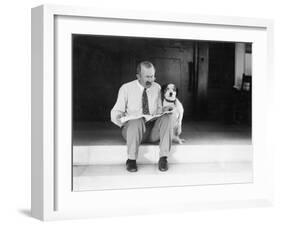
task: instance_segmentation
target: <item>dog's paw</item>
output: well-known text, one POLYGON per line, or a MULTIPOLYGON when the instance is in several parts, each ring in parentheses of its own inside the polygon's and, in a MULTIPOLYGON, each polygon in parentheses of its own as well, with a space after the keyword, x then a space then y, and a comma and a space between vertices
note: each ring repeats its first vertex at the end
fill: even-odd
POLYGON ((174 137, 173 141, 179 144, 181 144, 185 143, 185 139, 181 139, 180 137, 174 137))
POLYGON ((186 140, 185 139, 181 139, 180 137, 179 142, 179 144, 182 144, 186 142, 186 140))
MULTIPOLYGON (((175 132, 178 137, 182 132, 181 126, 177 127, 177 128, 175 132)), ((179 139, 180 139, 180 138, 179 137, 179 139)))

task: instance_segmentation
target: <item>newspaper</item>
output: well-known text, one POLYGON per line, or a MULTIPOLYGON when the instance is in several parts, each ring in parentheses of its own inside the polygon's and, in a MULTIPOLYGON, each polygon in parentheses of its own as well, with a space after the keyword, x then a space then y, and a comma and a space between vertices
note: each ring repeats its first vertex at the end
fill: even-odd
POLYGON ((137 115, 128 115, 120 118, 121 123, 123 124, 128 121, 131 120, 142 118, 144 118, 145 122, 153 121, 162 116, 162 115, 169 114, 170 114, 174 111, 172 110, 170 111, 166 111, 160 114, 152 115, 142 115, 144 114, 139 115, 135 116, 137 115))

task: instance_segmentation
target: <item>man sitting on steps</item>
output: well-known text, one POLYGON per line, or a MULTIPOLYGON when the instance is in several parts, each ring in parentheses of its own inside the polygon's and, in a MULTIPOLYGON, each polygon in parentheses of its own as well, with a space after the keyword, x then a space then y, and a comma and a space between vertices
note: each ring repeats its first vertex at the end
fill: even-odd
POLYGON ((141 118, 130 120, 124 123, 121 122, 121 118, 125 116, 148 115, 153 115, 160 114, 168 109, 162 109, 161 96, 161 88, 159 84, 155 82, 155 69, 152 63, 147 61, 143 61, 137 65, 136 75, 137 79, 122 85, 119 91, 116 103, 111 111, 111 121, 122 128, 122 135, 126 141, 128 158, 126 162, 126 169, 130 172, 137 172, 137 167, 136 160, 138 155, 139 145, 143 142, 156 142, 160 140, 159 147, 160 145, 160 158, 158 164, 159 171, 164 171, 168 170, 168 163, 167 159, 172 146, 173 128, 171 114, 165 114, 152 121, 145 122, 145 118, 141 118))

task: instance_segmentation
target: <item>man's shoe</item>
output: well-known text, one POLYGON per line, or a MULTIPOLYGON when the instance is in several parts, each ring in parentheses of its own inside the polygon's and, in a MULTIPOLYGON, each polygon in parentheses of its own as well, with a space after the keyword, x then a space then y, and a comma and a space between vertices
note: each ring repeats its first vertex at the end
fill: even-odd
POLYGON ((136 160, 132 160, 128 159, 126 162, 126 167, 127 171, 132 172, 136 172, 137 171, 137 167, 136 160))
POLYGON ((158 166, 159 170, 162 171, 167 171, 168 169, 168 164, 167 157, 162 157, 159 159, 158 166))

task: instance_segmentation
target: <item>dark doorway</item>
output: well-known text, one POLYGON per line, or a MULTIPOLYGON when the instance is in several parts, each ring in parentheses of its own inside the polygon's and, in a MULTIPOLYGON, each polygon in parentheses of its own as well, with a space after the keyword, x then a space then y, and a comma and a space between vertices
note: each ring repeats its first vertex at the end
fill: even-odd
POLYGON ((235 43, 225 43, 209 43, 209 67, 208 90, 208 115, 209 119, 220 120, 227 122, 231 122, 232 112, 232 101, 233 89, 235 77, 235 43))
POLYGON ((195 81, 196 85, 194 102, 194 113, 195 119, 204 120, 211 120, 227 122, 231 122, 232 112, 232 102, 233 88, 235 77, 235 43, 219 42, 197 42, 194 47, 195 51, 194 61, 195 81))

